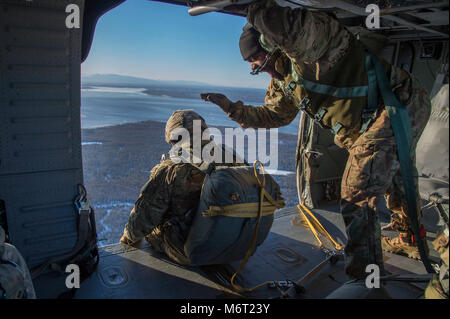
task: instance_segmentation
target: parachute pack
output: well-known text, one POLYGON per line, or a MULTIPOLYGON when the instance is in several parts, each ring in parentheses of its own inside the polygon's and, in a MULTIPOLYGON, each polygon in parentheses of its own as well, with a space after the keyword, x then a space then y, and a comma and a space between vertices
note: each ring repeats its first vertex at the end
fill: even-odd
POLYGON ((267 236, 273 223, 275 210, 284 207, 284 201, 281 195, 279 186, 270 175, 261 172, 254 166, 218 166, 204 162, 200 165, 194 165, 206 174, 198 207, 194 213, 192 225, 184 246, 184 251, 192 265, 206 265, 226 263, 250 257, 267 236))

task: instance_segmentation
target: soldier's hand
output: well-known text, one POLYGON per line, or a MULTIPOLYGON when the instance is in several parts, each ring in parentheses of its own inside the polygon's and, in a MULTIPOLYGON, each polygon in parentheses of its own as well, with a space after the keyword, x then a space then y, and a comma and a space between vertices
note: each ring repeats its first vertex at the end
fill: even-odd
POLYGON ((127 244, 127 245, 131 245, 132 241, 125 235, 123 235, 120 239, 120 243, 127 244))
POLYGON ((229 112, 232 105, 233 104, 225 95, 217 93, 203 93, 199 95, 203 100, 214 103, 215 104, 222 108, 225 112, 229 112))

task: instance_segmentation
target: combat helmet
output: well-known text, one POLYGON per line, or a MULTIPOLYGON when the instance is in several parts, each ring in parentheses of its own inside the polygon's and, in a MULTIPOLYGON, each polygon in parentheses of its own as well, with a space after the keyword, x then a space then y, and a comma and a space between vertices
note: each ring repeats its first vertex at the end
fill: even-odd
POLYGON ((196 120, 200 121, 201 132, 208 128, 204 119, 197 113, 191 109, 186 110, 178 110, 174 111, 168 120, 166 124, 165 131, 165 138, 166 142, 170 144, 174 144, 178 142, 182 137, 174 130, 179 129, 186 129, 189 133, 191 138, 193 137, 194 129, 194 121, 196 120))

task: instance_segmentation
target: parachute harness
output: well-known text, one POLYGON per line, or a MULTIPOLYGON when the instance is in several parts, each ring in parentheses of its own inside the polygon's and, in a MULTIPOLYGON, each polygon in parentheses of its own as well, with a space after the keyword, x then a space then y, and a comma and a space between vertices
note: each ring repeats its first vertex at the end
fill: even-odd
POLYGON ((299 213, 307 223, 306 227, 310 229, 319 243, 320 247, 327 255, 331 253, 342 253, 344 248, 344 247, 337 242, 327 231, 310 210, 303 204, 299 204, 297 207, 299 213), (329 249, 324 245, 319 236, 319 233, 329 239, 331 243, 335 246, 335 252, 329 249), (311 220, 308 218, 307 214, 310 216, 311 220))
POLYGON ((267 198, 273 205, 277 206, 277 203, 272 197, 265 189, 265 183, 264 166, 259 160, 255 160, 253 164, 255 178, 260 188, 259 204, 257 218, 253 237, 249 248, 239 268, 232 276, 230 282, 233 288, 238 291, 243 292, 251 292, 262 287, 267 286, 271 288, 277 287, 291 287, 296 284, 289 280, 277 281, 267 281, 255 286, 251 288, 244 288, 234 283, 234 281, 238 273, 244 268, 248 261, 251 256, 255 250, 259 226, 260 220, 263 215, 263 206, 264 198, 267 198), (258 162, 260 166, 262 171, 262 181, 259 179, 256 166, 258 162))
MULTIPOLYGON (((256 160, 253 164, 255 178, 260 188, 259 204, 256 224, 252 241, 244 259, 243 260, 239 268, 232 276, 230 282, 234 289, 240 292, 251 292, 262 287, 266 286, 279 289, 283 296, 286 293, 280 290, 281 287, 288 287, 289 290, 301 288, 299 284, 291 280, 273 281, 267 281, 250 288, 244 288, 234 283, 235 278, 242 270, 244 268, 255 249, 260 220, 263 215, 263 206, 264 198, 267 198, 272 204, 276 205, 275 201, 265 189, 265 183, 264 166, 260 161, 256 160), (262 172, 262 182, 259 177, 256 166, 259 162, 262 172)), ((327 260, 333 256, 343 254, 344 247, 337 242, 326 230, 310 210, 304 204, 299 204, 297 207, 300 214, 306 222, 308 228, 310 228, 320 245, 321 250, 325 252, 328 257, 327 260), (335 245, 333 250, 328 249, 323 243, 319 237, 319 233, 326 237, 335 245), (307 215, 311 216, 309 219, 307 215)))

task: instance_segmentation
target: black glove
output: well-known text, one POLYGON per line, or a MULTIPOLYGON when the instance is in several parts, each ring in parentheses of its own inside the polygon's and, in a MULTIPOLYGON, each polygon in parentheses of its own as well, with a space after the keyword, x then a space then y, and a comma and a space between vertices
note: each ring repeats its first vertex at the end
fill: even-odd
POLYGON ((218 105, 221 109, 227 113, 231 110, 234 103, 231 102, 225 95, 217 93, 204 93, 200 94, 200 96, 203 100, 214 103, 214 104, 218 105))

